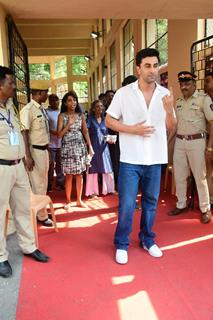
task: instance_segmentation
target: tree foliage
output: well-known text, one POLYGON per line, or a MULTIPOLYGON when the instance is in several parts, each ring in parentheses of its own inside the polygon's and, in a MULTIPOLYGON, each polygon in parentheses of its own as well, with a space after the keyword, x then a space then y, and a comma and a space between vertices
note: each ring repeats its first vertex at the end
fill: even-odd
POLYGON ((63 58, 55 61, 55 77, 57 78, 66 77, 67 75, 67 64, 66 57, 63 58))
POLYGON ((33 80, 50 80, 51 76, 50 71, 50 64, 44 63, 46 64, 33 63, 35 64, 29 64, 30 79, 33 80))
POLYGON ((164 64, 168 62, 168 34, 166 34, 165 33, 168 31, 168 26, 167 19, 156 19, 156 40, 160 38, 163 34, 165 34, 158 42, 157 41, 156 48, 159 50, 160 54, 161 64, 164 64))
POLYGON ((84 57, 85 56, 72 56, 72 74, 75 75, 86 75, 87 73, 87 63, 84 57))

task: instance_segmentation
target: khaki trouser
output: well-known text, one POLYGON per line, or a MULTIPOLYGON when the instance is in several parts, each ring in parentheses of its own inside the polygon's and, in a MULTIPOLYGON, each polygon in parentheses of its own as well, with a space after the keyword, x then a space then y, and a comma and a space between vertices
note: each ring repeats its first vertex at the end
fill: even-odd
MULTIPOLYGON (((35 194, 45 195, 47 191, 48 178, 49 162, 49 155, 47 150, 40 150, 32 148, 31 149, 31 155, 35 163, 33 170, 29 172, 29 176, 32 190, 35 194)), ((44 220, 48 218, 47 209, 43 209, 39 211, 37 215, 39 220, 43 221, 44 220)))
POLYGON ((212 174, 213 170, 213 161, 208 159, 207 159, 206 163, 207 171, 207 181, 209 190, 210 202, 212 205, 213 203, 213 178, 212 174))
POLYGON ((10 166, 4 165, 0 165, 0 179, 1 183, 0 192, 0 262, 8 260, 8 253, 6 249, 6 240, 4 235, 4 231, 6 211, 9 206, 10 206, 13 215, 17 233, 18 241, 23 253, 31 253, 36 249, 34 235, 32 227, 31 215, 30 210, 30 189, 29 180, 26 171, 22 162, 22 160, 19 164, 10 166))
POLYGON ((209 194, 206 176, 205 150, 206 144, 205 139, 198 139, 189 141, 176 138, 175 146, 174 151, 174 171, 176 186, 176 191, 178 200, 177 204, 177 208, 182 208, 186 207, 187 203, 187 178, 189 174, 190 167, 196 183, 198 193, 200 210, 205 213, 210 207, 209 198, 209 194))

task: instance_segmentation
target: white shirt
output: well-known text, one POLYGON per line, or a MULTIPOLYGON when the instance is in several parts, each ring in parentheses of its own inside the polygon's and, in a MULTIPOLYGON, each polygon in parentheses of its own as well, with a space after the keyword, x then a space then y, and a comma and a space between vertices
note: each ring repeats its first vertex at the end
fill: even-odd
MULTIPOLYGON (((50 108, 49 107, 46 111, 48 117, 49 125, 50 130, 57 131, 57 125, 58 117, 60 113, 60 110, 54 110, 50 108)), ((50 140, 49 147, 52 148, 61 148, 61 138, 60 138, 57 136, 50 133, 50 140)))
POLYGON ((119 134, 120 150, 120 161, 126 163, 144 165, 162 164, 168 162, 167 149, 166 122, 165 124, 166 113, 164 109, 162 99, 165 95, 169 95, 169 91, 165 88, 157 84, 148 108, 143 94, 138 85, 138 81, 121 88, 117 91, 107 111, 108 114, 114 118, 120 120, 123 124, 132 125, 145 121, 144 125, 153 125, 156 131, 148 137, 120 132, 119 134))

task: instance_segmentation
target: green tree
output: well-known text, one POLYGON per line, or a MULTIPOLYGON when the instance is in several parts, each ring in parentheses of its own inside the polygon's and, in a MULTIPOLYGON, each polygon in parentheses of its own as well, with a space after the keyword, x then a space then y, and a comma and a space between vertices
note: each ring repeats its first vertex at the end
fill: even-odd
POLYGON ((30 79, 33 80, 49 80, 51 79, 50 68, 50 64, 44 63, 46 64, 41 64, 35 63, 33 64, 29 64, 30 79))
POLYGON ((88 85, 87 81, 76 81, 78 82, 73 82, 73 88, 76 93, 78 97, 78 99, 80 103, 87 102, 88 100, 88 85))
POLYGON ((84 57, 85 56, 72 56, 72 74, 75 75, 86 75, 87 73, 87 63, 84 57))
POLYGON ((59 78, 67 76, 67 64, 66 57, 63 58, 56 61, 55 62, 55 77, 58 78, 59 78))
POLYGON ((160 52, 161 64, 163 64, 167 63, 168 59, 168 34, 166 33, 168 30, 168 24, 167 19, 156 19, 156 40, 160 38, 164 33, 165 35, 157 42, 157 46, 156 47, 159 51, 160 52))

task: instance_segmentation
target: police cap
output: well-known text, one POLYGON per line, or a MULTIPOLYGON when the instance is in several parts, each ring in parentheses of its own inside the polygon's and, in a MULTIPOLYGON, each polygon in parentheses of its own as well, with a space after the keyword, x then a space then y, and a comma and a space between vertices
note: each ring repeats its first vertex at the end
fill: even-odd
POLYGON ((30 85, 31 90, 38 91, 48 91, 49 87, 49 83, 44 83, 40 82, 42 83, 38 82, 39 83, 32 82, 30 85))
POLYGON ((194 80, 198 77, 196 75, 188 71, 182 71, 178 73, 178 80, 179 82, 183 82, 193 80, 194 80))

